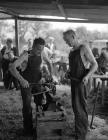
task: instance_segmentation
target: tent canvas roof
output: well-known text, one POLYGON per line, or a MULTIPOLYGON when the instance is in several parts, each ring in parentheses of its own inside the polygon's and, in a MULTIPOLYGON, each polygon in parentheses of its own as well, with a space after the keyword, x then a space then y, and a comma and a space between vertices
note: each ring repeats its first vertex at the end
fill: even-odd
POLYGON ((39 19, 37 16, 45 15, 43 16, 54 16, 65 17, 62 19, 54 19, 54 21, 62 21, 77 22, 81 22, 100 23, 107 23, 108 21, 108 1, 106 0, 34 0, 36 1, 32 0, 0 0, 0 10, 1 14, 0 15, 0 19, 13 18, 17 17, 17 18, 25 20, 41 20, 52 21, 52 19, 48 18, 47 19, 43 18, 39 19), (76 19, 68 20, 70 19, 68 18, 78 18, 76 19))

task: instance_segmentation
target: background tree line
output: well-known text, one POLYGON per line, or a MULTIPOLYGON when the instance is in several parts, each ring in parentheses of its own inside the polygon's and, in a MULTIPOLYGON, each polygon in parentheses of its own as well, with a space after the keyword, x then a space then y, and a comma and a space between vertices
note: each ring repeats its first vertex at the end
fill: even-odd
MULTIPOLYGON (((62 34, 64 30, 54 29, 51 28, 51 26, 50 22, 34 21, 36 22, 30 21, 18 21, 18 28, 19 44, 19 48, 20 52, 21 52, 24 46, 25 45, 26 45, 28 40, 40 36, 46 39, 46 41, 48 37, 51 36, 55 38, 55 42, 56 48, 57 50, 61 50, 66 52, 67 50, 67 48, 65 42, 63 41, 62 34)), ((95 40, 108 39, 108 33, 104 32, 93 31, 93 32, 87 30, 86 27, 78 27, 74 30, 76 30, 77 35, 79 39, 80 40, 85 43, 90 41, 91 40, 95 40)), ((5 41, 7 37, 13 38, 14 42, 15 36, 15 28, 14 21, 12 22, 11 20, 11 22, 7 20, 1 20, 0 23, 0 40, 2 44, 5 44, 5 41)))

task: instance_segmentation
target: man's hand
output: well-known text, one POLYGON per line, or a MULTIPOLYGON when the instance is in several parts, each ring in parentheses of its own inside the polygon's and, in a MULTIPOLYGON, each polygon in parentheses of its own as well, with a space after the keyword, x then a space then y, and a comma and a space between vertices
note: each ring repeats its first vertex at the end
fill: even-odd
POLYGON ((47 80, 49 81, 53 81, 53 78, 51 74, 47 76, 47 80))
POLYGON ((29 86, 29 84, 27 80, 23 79, 22 80, 21 78, 20 83, 23 88, 28 88, 29 86))
POLYGON ((88 82, 89 78, 90 77, 86 76, 82 79, 82 81, 84 84, 85 86, 88 82))
POLYGON ((65 74, 65 78, 68 79, 70 79, 70 71, 68 69, 65 74))

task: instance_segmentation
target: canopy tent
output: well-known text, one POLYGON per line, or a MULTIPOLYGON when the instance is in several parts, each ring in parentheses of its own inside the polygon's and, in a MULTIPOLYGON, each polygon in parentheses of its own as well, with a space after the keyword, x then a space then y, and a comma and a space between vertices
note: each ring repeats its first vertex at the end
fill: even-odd
POLYGON ((20 19, 36 20, 40 20, 55 21, 81 22, 96 23, 107 23, 108 21, 108 1, 106 0, 34 0, 36 1, 32 0, 0 0, 0 12, 3 14, 0 14, 0 18, 3 19, 10 18, 14 18, 16 17, 20 19), (56 16, 63 17, 60 19, 40 18, 37 16, 44 16, 56 16), (5 12, 8 15, 4 15, 5 12), (72 18, 71 19, 71 20, 68 19, 72 18))
POLYGON ((0 0, 0 19, 15 19, 15 27, 16 45, 18 50, 18 35, 17 20, 21 20, 46 21, 50 21, 67 22, 94 23, 108 23, 108 0, 34 0, 0 0), (53 17, 50 18, 49 16, 54 16, 53 17), (48 17, 47 18, 44 16, 48 16, 48 17))

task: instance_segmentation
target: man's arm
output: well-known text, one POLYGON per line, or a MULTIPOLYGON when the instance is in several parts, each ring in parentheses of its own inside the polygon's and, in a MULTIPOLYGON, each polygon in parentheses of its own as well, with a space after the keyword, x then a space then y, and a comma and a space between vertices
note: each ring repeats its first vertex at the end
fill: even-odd
POLYGON ((50 73, 51 76, 52 74, 53 68, 49 58, 48 57, 44 52, 43 50, 42 55, 43 59, 46 63, 48 67, 48 69, 50 73))
POLYGON ((86 57, 87 61, 89 61, 91 65, 90 64, 90 69, 87 75, 83 78, 83 82, 87 82, 90 76, 97 70, 98 66, 98 65, 96 61, 90 48, 85 46, 83 48, 85 59, 86 57))
POLYGON ((9 65, 9 70, 14 77, 19 80, 19 81, 22 86, 22 87, 26 88, 30 86, 29 85, 28 81, 23 78, 17 69, 17 67, 20 67, 21 65, 25 60, 28 61, 28 53, 24 53, 26 54, 21 55, 17 60, 9 65))

